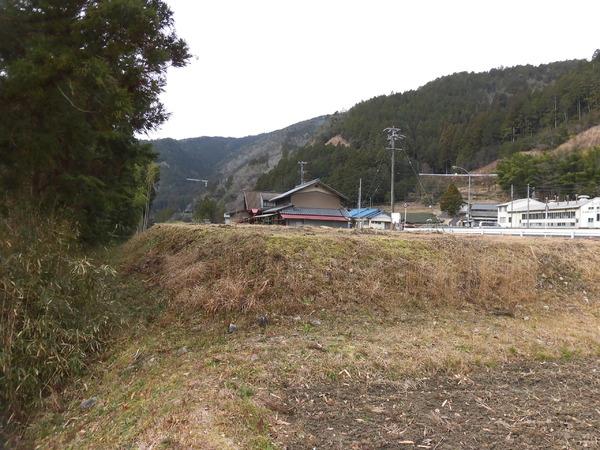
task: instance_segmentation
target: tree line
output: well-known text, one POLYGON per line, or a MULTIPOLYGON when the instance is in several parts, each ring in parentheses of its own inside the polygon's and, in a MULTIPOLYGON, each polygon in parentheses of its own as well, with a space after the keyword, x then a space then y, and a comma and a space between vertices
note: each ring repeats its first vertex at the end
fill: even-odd
POLYGON ((0 5, 0 205, 0 406, 0 449, 4 446, 4 432, 27 422, 28 414, 51 392, 57 392, 85 370, 92 357, 103 352, 110 337, 121 327, 129 326, 159 305, 149 300, 147 288, 137 287, 133 278, 123 282, 116 270, 104 262, 105 243, 121 239, 148 224, 148 212, 159 174, 150 145, 139 141, 136 137, 154 129, 169 116, 159 100, 168 66, 184 66, 189 58, 187 46, 175 33, 172 12, 163 0, 1 0, 0 5))
POLYGON ((164 88, 166 68, 184 66, 190 57, 187 46, 175 33, 172 13, 164 1, 156 0, 116 0, 110 1, 76 0, 18 1, 11 0, 0 3, 0 169, 0 186, 7 195, 1 201, 6 204, 12 198, 16 202, 29 201, 46 211, 58 210, 77 224, 83 240, 92 243, 128 236, 143 219, 155 180, 147 179, 158 172, 151 165, 155 157, 150 145, 139 142, 136 136, 153 130, 169 117, 158 97, 164 88))
POLYGON ((499 185, 508 193, 512 190, 515 198, 527 196, 527 186, 530 186, 530 194, 540 199, 565 198, 574 198, 579 194, 584 194, 592 196, 600 196, 600 146, 583 151, 575 151, 568 153, 558 153, 550 152, 543 154, 518 153, 499 162, 497 169, 499 185))

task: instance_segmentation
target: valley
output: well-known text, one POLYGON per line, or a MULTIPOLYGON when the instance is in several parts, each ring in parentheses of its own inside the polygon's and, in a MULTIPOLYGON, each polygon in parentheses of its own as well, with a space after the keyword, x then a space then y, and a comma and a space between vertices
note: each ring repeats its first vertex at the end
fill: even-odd
POLYGON ((541 8, 528 2, 432 2, 200 2, 165 0, 2 0, 0 8, 0 449, 215 449, 351 449, 600 449, 600 50, 593 47, 600 9, 596 3, 541 8))

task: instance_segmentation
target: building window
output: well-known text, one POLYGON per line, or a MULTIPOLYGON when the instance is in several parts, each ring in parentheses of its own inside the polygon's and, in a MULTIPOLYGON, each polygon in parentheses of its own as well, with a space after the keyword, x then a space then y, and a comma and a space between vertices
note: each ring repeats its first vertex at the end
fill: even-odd
POLYGON ((588 223, 592 223, 594 222, 594 218, 593 217, 589 217, 591 218, 588 218, 588 223))

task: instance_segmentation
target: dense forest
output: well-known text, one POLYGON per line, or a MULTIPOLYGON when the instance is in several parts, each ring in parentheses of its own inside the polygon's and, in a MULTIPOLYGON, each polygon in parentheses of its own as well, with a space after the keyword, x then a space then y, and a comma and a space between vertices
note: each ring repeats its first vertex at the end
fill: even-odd
POLYGON ((323 178, 351 197, 355 198, 359 178, 363 177, 363 198, 375 202, 387 200, 389 180, 389 152, 384 151, 386 144, 383 129, 393 125, 401 128, 405 136, 396 167, 396 191, 399 199, 419 191, 415 175, 418 171, 447 173, 454 164, 474 169, 499 158, 505 158, 521 150, 551 148, 565 141, 572 134, 600 122, 600 52, 596 50, 591 61, 579 60, 559 62, 537 66, 522 66, 494 69, 484 73, 458 73, 437 79, 414 91, 378 97, 360 103, 345 113, 334 115, 328 130, 319 141, 283 158, 275 169, 261 177, 256 185, 258 189, 283 190, 297 183, 297 160, 307 161, 310 176, 323 178), (339 134, 350 143, 350 147, 325 145, 329 138, 339 134))
POLYGON ((498 166, 499 183, 505 191, 510 192, 511 188, 517 198, 526 196, 528 183, 532 194, 539 199, 564 198, 575 198, 579 193, 594 196, 600 196, 600 148, 594 148, 583 151, 564 153, 557 153, 551 152, 539 155, 523 153, 517 153, 501 161, 498 166))

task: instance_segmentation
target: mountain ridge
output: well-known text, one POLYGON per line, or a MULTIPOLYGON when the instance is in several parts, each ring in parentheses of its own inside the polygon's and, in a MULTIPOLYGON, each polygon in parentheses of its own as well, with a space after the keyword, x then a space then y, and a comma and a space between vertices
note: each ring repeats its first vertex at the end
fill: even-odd
POLYGON ((252 188, 260 175, 274 168, 282 156, 308 143, 317 136, 322 126, 326 124, 330 116, 324 115, 302 121, 274 131, 241 137, 204 136, 181 139, 165 138, 149 141, 158 155, 157 162, 161 169, 161 176, 156 197, 153 203, 153 212, 168 217, 170 213, 183 210, 197 198, 208 194, 222 202, 228 207, 233 206, 242 189, 252 188), (187 178, 202 179, 208 180, 208 186, 188 181, 187 178))
POLYGON ((526 65, 495 69, 485 72, 461 72, 437 78, 418 89, 390 95, 382 95, 359 103, 342 115, 332 117, 329 129, 322 133, 322 139, 314 145, 307 145, 288 158, 283 158, 275 169, 261 177, 256 185, 258 189, 279 190, 288 188, 294 184, 293 168, 297 160, 308 161, 312 176, 321 178, 355 200, 358 188, 358 180, 362 177, 363 197, 377 203, 389 202, 390 167, 384 128, 394 125, 400 127, 406 138, 397 146, 403 150, 396 157, 395 188, 398 200, 426 196, 435 201, 435 193, 423 191, 416 179, 417 172, 447 173, 454 164, 472 170, 517 152, 534 148, 555 148, 571 136, 600 123, 600 52, 596 52, 591 60, 568 60, 534 66, 526 65), (346 148, 328 146, 327 141, 338 134, 351 144, 346 148))

